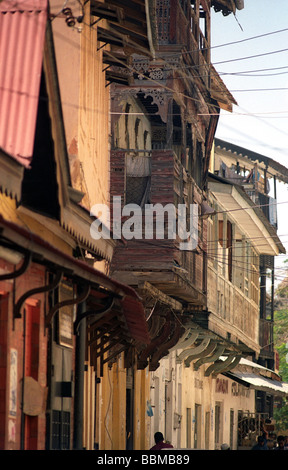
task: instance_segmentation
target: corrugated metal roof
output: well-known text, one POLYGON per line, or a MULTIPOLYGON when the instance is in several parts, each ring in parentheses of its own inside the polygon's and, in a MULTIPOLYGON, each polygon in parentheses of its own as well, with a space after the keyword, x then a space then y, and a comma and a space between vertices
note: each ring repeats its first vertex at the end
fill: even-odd
POLYGON ((0 125, 0 147, 24 165, 29 166, 33 152, 35 130, 41 73, 45 32, 47 17, 47 0, 3 0, 0 4, 0 125))

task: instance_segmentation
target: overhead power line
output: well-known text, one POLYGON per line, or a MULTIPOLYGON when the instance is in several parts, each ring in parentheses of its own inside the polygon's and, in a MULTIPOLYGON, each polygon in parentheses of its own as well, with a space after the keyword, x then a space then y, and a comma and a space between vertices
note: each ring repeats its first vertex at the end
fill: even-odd
MULTIPOLYGON (((211 50, 224 47, 238 44, 246 42, 257 39, 263 38, 271 35, 283 33, 288 31, 288 28, 284 28, 286 29, 277 30, 259 35, 253 36, 251 37, 229 42, 216 45, 201 49, 202 50, 204 51, 211 50)), ((197 52, 198 49, 191 49, 193 50, 188 50, 183 53, 193 53, 197 52)), ((164 57, 169 56, 169 53, 168 53, 164 55, 166 56, 164 57)), ((175 53, 171 53, 171 55, 175 55, 175 53)))

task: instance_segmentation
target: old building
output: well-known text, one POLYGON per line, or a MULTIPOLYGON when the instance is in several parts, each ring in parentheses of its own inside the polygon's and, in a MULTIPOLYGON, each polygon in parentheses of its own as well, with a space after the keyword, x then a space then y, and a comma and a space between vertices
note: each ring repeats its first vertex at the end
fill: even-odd
MULTIPOLYGON (((127 68, 135 51, 140 51, 149 57, 153 57, 154 45, 153 20, 154 2, 124 0, 115 2, 111 1, 103 2, 87 1, 81 10, 78 2, 69 2, 69 10, 58 11, 58 2, 51 2, 52 25, 58 71, 72 185, 76 189, 85 193, 80 205, 89 211, 95 223, 92 228, 91 239, 107 247, 115 247, 119 241, 110 230, 96 241, 97 236, 94 230, 101 215, 98 211, 100 205, 110 207, 110 166, 111 131, 110 126, 113 116, 110 107, 111 83, 127 83, 127 68)), ((130 363, 134 364, 135 343, 127 344, 117 347, 119 336, 114 317, 107 316, 88 330, 85 362, 85 385, 83 445, 86 449, 124 449, 131 446, 138 448, 146 448, 145 393, 146 372, 141 370, 132 379, 130 363), (131 395, 132 380, 136 393, 131 395)), ((106 252, 107 256, 94 260, 99 268, 110 275, 111 252, 106 252)), ((135 330, 141 332, 143 327, 134 308, 126 306, 135 320, 135 330)), ((138 349, 144 346, 148 336, 144 335, 136 345, 138 349)), ((104 223, 108 229, 108 220, 104 220, 104 223)))
MULTIPOLYGON (((288 179, 287 168, 268 157, 219 139, 215 139, 215 156, 211 169, 216 177, 222 178, 222 183, 228 183, 242 188, 243 193, 249 197, 247 207, 254 205, 267 229, 262 235, 255 232, 249 237, 245 236, 246 240, 242 239, 246 246, 254 240, 260 255, 257 262, 259 277, 257 291, 258 304, 259 355, 254 356, 255 362, 277 373, 278 369, 278 361, 274 346, 273 330, 274 322, 275 258, 278 252, 285 253, 284 247, 280 244, 276 235, 278 226, 277 219, 277 191, 278 181, 287 185, 288 179), (278 249, 274 253, 268 248, 268 244, 272 244, 277 240, 278 249)), ((274 396, 266 390, 259 389, 256 394, 256 402, 255 411, 273 416, 274 396)), ((237 248, 231 246, 230 265, 239 268, 239 253, 233 264, 233 252, 237 253, 237 248)), ((251 293, 251 287, 254 283, 251 278, 251 271, 244 276, 251 293)), ((247 258, 247 262, 243 267, 247 268, 247 263, 253 267, 253 263, 247 258)), ((243 283, 239 278, 238 283, 242 289, 243 283)), ((232 208, 232 211, 237 211, 236 206, 232 208)), ((245 218, 245 225, 247 228, 247 218, 245 218)), ((244 254, 247 257, 247 247, 244 254)))
MULTIPOLYGON (((97 364, 99 377, 114 357, 138 344, 150 344, 144 309, 139 297, 133 289, 110 278, 106 266, 112 258, 114 240, 94 240, 90 235, 91 224, 96 220, 90 214, 90 205, 79 203, 84 197, 85 176, 90 176, 86 169, 83 176, 77 153, 77 142, 62 110, 61 82, 58 78, 54 38, 69 38, 69 30, 74 20, 69 10, 55 14, 46 0, 21 1, 15 2, 2 1, 0 6, 1 42, 0 58, 5 65, 1 78, 0 145, 1 149, 0 198, 1 251, 0 294, 1 406, 0 449, 81 449, 88 444, 94 447, 95 399, 96 381, 93 376, 93 368, 97 364), (52 31, 57 17, 63 25, 62 31, 52 31), (73 135, 67 148, 66 135, 73 135)), ((84 141, 90 149, 81 150, 81 155, 86 151, 89 158, 98 152, 102 159, 101 175, 96 175, 103 184, 96 187, 96 196, 90 188, 90 195, 102 201, 107 195, 107 181, 108 115, 109 100, 105 97, 99 114, 103 122, 103 142, 93 145, 94 135, 84 141)), ((90 112, 87 102, 93 106, 97 104, 84 96, 89 87, 80 76, 83 86, 80 90, 81 120, 74 122, 80 102, 68 101, 64 103, 73 110, 72 124, 88 133, 94 126, 97 131, 100 126, 92 120, 90 129, 83 122, 90 112)), ((98 89, 95 100, 103 98, 98 89)), ((104 91, 106 82, 104 73, 102 81, 104 91)), ((74 62, 75 78, 79 71, 74 62)), ((96 68, 99 57, 95 57, 96 68)))
MULTIPOLYGON (((234 2, 168 2, 156 1, 154 21, 157 26, 156 47, 152 58, 139 53, 133 54, 129 68, 122 72, 127 82, 111 84, 111 187, 110 194, 111 208, 121 200, 121 207, 113 213, 113 227, 122 227, 123 242, 115 247, 111 268, 112 276, 134 287, 144 300, 152 344, 138 353, 131 368, 132 378, 138 369, 149 370, 151 394, 147 396, 151 419, 146 419, 151 445, 154 431, 162 430, 168 440, 185 447, 192 447, 191 435, 195 420, 191 411, 191 393, 199 393, 192 377, 182 371, 181 360, 176 351, 190 344, 202 364, 216 347, 213 362, 225 351, 236 360, 238 351, 229 340, 225 341, 207 327, 208 278, 207 241, 208 217, 212 210, 208 202, 208 171, 211 151, 220 108, 232 111, 234 100, 210 63, 210 36, 211 6, 225 14, 233 12, 236 7, 234 2), (191 219, 190 207, 197 208, 191 219), (182 409, 187 410, 187 421, 182 409)), ((206 403, 210 403, 212 390, 205 387, 206 403)), ((213 419, 209 405, 207 419, 213 419)), ((202 378, 197 376, 195 383, 202 383, 202 378)), ((199 407, 199 423, 202 419, 202 411, 199 407)), ((130 395, 136 393, 132 383, 130 395)), ((201 448, 200 435, 197 447, 201 448)))
POLYGON ((0 75, 0 326, 0 449, 148 449, 152 444, 154 431, 161 430, 176 447, 214 449, 230 433, 230 445, 236 446, 238 410, 255 410, 257 398, 240 384, 247 367, 257 373, 256 367, 242 361, 246 356, 261 363, 264 377, 280 382, 272 366, 274 354, 267 341, 273 308, 262 302, 260 321, 256 303, 266 295, 257 278, 259 259, 269 263, 282 248, 271 219, 266 219, 241 186, 219 174, 219 153, 211 160, 214 137, 221 108, 231 111, 235 101, 210 63, 210 34, 211 8, 226 16, 243 7, 242 1, 125 0, 87 1, 70 0, 60 5, 57 0, 1 1, 0 10, 0 57, 6 72, 0 75), (240 252, 254 259, 249 270, 245 270, 238 257, 240 252), (249 206, 244 215, 229 211, 238 204, 249 206), (262 322, 266 325, 259 342, 256 330, 262 322), (252 240, 264 234, 265 243, 260 246, 252 240))
MULTIPOLYGON (((217 449, 224 442, 228 443, 231 449, 251 448, 265 425, 265 421, 273 416, 273 399, 287 396, 287 384, 282 383, 281 378, 274 367, 273 340, 271 336, 263 341, 266 322, 263 330, 263 309, 270 307, 262 293, 268 286, 263 282, 262 259, 268 258, 273 261, 275 256, 285 252, 277 233, 274 221, 266 217, 259 201, 251 198, 252 186, 246 187, 245 177, 236 171, 239 166, 246 167, 247 176, 257 161, 260 176, 262 159, 270 179, 276 177, 286 182, 287 169, 267 158, 233 146, 215 139, 215 150, 211 154, 208 187, 210 214, 208 218, 207 239, 207 305, 202 311, 189 316, 189 322, 183 323, 185 332, 181 338, 160 361, 160 367, 151 374, 151 442, 155 431, 160 428, 171 443, 178 448, 217 449), (220 171, 225 162, 225 174, 220 171)), ((265 318, 271 333, 273 316, 265 318)), ((278 211, 273 210, 274 218, 278 211)))

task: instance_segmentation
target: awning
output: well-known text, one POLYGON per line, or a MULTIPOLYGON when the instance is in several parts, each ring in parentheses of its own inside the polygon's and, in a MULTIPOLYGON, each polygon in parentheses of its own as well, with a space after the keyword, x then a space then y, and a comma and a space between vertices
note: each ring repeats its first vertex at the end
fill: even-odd
POLYGON ((248 239, 255 240, 261 240, 262 243, 254 245, 256 251, 260 254, 276 256, 280 253, 285 253, 285 249, 282 244, 275 230, 268 221, 263 212, 250 198, 241 187, 227 182, 215 177, 214 175, 210 175, 210 180, 208 184, 209 191, 212 193, 221 206, 225 208, 225 212, 229 212, 229 217, 235 222, 248 239))
POLYGON ((264 391, 273 395, 277 395, 288 396, 288 384, 283 382, 278 382, 278 381, 266 378, 253 373, 246 373, 238 372, 232 371, 234 372, 229 372, 222 374, 233 380, 249 388, 256 389, 254 390, 264 391))
MULTIPOLYGON (((37 235, 27 231, 26 229, 6 220, 0 214, 0 245, 4 243, 9 243, 14 250, 25 253, 31 253, 32 261, 46 266, 50 269, 62 274, 77 285, 89 286, 89 298, 92 304, 99 302, 99 307, 102 308, 107 304, 107 311, 117 314, 119 321, 119 325, 122 323, 123 336, 125 337, 125 344, 136 342, 146 345, 150 342, 144 307, 139 296, 134 289, 119 282, 112 279, 108 276, 85 263, 66 254, 48 243, 37 235), (108 305, 110 299, 115 298, 115 306, 108 305)), ((113 326, 110 321, 110 326, 113 326)))
POLYGON ((233 96, 229 91, 215 69, 212 64, 210 64, 211 76, 211 97, 218 102, 220 108, 225 110, 229 112, 233 112, 233 105, 237 105, 237 103, 233 96))
POLYGON ((223 372, 223 376, 224 375, 233 380, 249 388, 257 390, 266 392, 275 395, 288 396, 288 383, 282 382, 279 375, 274 371, 264 367, 245 358, 241 358, 238 369, 239 370, 235 369, 231 372, 223 372))
POLYGON ((248 171, 255 168, 255 164, 257 164, 257 170, 262 172, 267 171, 268 175, 274 177, 280 181, 288 184, 288 170, 285 166, 266 156, 252 151, 248 149, 241 147, 229 142, 224 141, 220 139, 215 138, 215 152, 217 151, 220 155, 223 162, 229 167, 233 164, 237 164, 238 161, 241 167, 245 167, 248 171))
POLYGON ((137 293, 138 291, 145 304, 149 333, 151 340, 150 344, 139 353, 138 358, 138 369, 144 369, 149 363, 149 371, 155 371, 159 366, 159 362, 161 358, 166 356, 169 352, 176 344, 184 331, 184 318, 182 314, 183 307, 181 303, 172 298, 161 291, 147 281, 138 282, 137 293))

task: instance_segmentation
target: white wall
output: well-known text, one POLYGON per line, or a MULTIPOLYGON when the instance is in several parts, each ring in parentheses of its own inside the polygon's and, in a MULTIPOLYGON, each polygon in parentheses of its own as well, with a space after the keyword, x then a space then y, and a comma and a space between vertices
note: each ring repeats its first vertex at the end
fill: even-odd
POLYGON ((150 429, 150 439, 151 447, 154 443, 154 435, 155 431, 161 431, 166 439, 178 448, 193 448, 197 445, 198 449, 213 450, 219 448, 222 443, 230 444, 230 411, 234 412, 233 427, 232 449, 237 450, 237 422, 239 410, 255 412, 255 393, 220 374, 217 378, 205 377, 204 373, 207 366, 202 365, 198 371, 194 371, 192 362, 189 368, 185 367, 184 363, 178 364, 175 357, 179 350, 171 353, 160 361, 160 366, 155 372, 151 372, 151 380, 150 399, 153 412, 150 429), (219 430, 215 432, 218 410, 220 410, 219 417, 219 430), (177 428, 177 419, 180 415, 182 424, 177 428), (219 440, 215 445, 215 435, 219 440), (197 441, 195 435, 198 426, 197 441))

